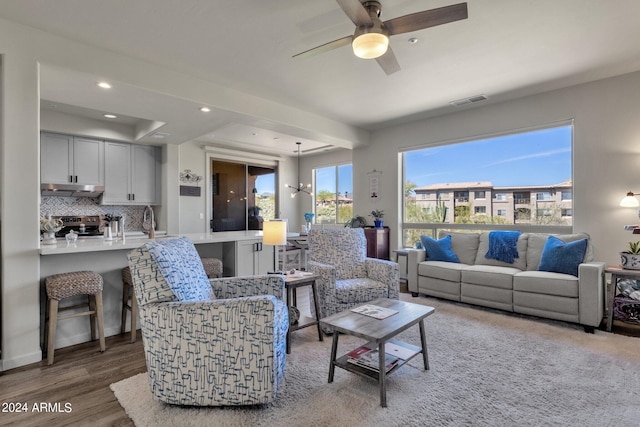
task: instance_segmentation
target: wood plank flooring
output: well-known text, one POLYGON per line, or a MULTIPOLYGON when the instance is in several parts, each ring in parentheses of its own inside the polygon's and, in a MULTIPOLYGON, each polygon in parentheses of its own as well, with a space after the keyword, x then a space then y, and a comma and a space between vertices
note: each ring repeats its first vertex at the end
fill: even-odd
POLYGON ((75 425, 108 426, 134 426, 109 388, 110 384, 146 371, 142 339, 138 330, 138 339, 132 345, 129 333, 106 338, 106 352, 100 354, 98 341, 94 341, 56 350, 54 365, 48 366, 45 361, 0 373, 0 425, 39 426, 71 426, 75 425), (26 402, 26 412, 16 412, 10 404, 18 404, 23 409, 26 402), (45 406, 42 412, 38 411, 43 403, 45 406))

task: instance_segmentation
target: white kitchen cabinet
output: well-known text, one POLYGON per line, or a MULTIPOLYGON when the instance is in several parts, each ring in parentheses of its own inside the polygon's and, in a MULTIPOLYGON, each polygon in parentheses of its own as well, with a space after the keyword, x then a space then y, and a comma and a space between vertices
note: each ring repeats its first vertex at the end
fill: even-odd
POLYGON ((158 183, 159 182, 158 147, 112 142, 106 141, 105 146, 105 190, 102 200, 102 204, 141 205, 152 205, 157 204, 158 183))
POLYGON ((274 270, 274 246, 268 245, 263 245, 262 239, 256 240, 244 240, 236 242, 236 255, 235 259, 236 267, 236 276, 240 276, 264 274, 274 270))
POLYGON ((41 137, 41 183, 65 184, 104 185, 104 141, 61 134, 48 133, 42 132, 41 137))

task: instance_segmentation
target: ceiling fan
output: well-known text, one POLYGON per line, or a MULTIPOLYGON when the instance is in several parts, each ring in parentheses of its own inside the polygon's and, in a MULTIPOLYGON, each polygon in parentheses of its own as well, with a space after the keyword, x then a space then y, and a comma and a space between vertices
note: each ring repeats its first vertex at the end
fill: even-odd
POLYGON ((400 66, 389 44, 389 36, 401 34, 415 31, 468 18, 467 4, 463 3, 422 11, 388 20, 384 22, 380 20, 381 6, 380 1, 341 0, 336 0, 344 12, 356 26, 354 34, 321 45, 295 55, 294 58, 303 58, 326 52, 351 43, 355 56, 366 59, 375 59, 388 76, 400 70, 400 66))

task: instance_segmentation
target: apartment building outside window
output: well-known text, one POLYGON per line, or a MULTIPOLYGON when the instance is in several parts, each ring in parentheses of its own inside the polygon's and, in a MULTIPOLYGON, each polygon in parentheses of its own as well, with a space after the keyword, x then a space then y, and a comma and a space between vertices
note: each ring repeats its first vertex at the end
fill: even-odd
POLYGON ((546 191, 544 192, 538 192, 536 195, 536 200, 541 201, 550 201, 552 200, 552 196, 551 192, 546 191))
POLYGON ((474 230, 491 229, 491 224, 500 224, 502 228, 527 231, 527 227, 538 226, 553 232, 553 226, 564 232, 572 225, 573 213, 571 167, 573 124, 568 121, 564 124, 543 129, 515 132, 511 134, 409 150, 401 154, 404 179, 402 183, 405 193, 402 222, 404 244, 412 246, 420 235, 432 233, 440 228, 457 229, 453 224, 464 224, 463 230, 474 230))

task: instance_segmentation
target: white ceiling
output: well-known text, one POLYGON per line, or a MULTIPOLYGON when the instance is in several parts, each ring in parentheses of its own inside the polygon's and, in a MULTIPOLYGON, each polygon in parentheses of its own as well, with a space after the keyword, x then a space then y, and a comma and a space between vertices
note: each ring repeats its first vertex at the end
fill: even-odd
MULTIPOLYGON (((403 70, 387 77, 374 61, 355 58, 348 46, 310 58, 293 59, 291 55, 352 33, 354 27, 334 0, 254 0, 232 1, 191 0, 2 0, 0 6, 2 18, 153 63, 201 79, 312 113, 360 129, 373 130, 408 120, 444 114, 473 106, 453 107, 449 102, 484 93, 489 99, 474 105, 483 105, 633 71, 640 70, 640 0, 468 0, 468 19, 391 38, 391 45, 403 70), (407 42, 412 36, 420 39, 415 45, 407 42)), ((108 101, 78 88, 81 81, 94 83, 97 77, 44 66, 43 70, 42 97, 50 101, 143 119, 159 125, 158 131, 169 133, 168 143, 179 143, 192 139, 266 152, 294 153, 296 141, 303 141, 303 151, 317 152, 335 145, 348 146, 312 133, 306 134, 285 125, 223 109, 194 114, 195 102, 122 84, 108 101)), ((461 0, 382 0, 382 20, 455 3, 461 0)), ((150 141, 147 133, 139 141, 150 141)))

